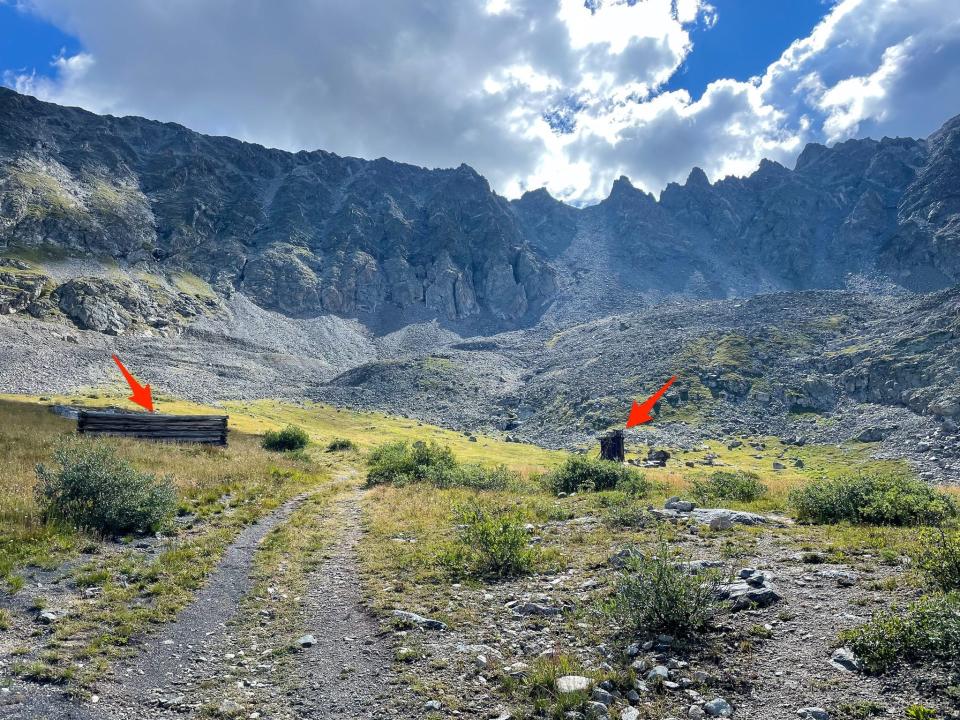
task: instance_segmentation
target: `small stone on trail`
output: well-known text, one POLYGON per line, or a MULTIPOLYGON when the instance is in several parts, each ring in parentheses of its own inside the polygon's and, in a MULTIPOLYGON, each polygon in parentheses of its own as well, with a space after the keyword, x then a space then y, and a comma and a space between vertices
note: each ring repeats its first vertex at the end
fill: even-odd
POLYGON ((818 707, 805 707, 797 710, 797 715, 805 720, 829 720, 830 716, 826 710, 818 707))
POLYGON ((392 614, 396 617, 413 625, 419 627, 432 630, 446 630, 446 624, 440 621, 424 617, 412 612, 400 610, 394 610, 392 614))
POLYGON ((311 647, 316 644, 316 638, 311 634, 307 634, 300 637, 297 641, 298 645, 303 648, 307 648, 311 647))

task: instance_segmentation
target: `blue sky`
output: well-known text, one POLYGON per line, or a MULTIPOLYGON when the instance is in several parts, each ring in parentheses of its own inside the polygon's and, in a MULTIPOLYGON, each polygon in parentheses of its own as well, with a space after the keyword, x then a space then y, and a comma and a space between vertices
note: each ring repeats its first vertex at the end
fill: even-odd
POLYGON ((74 55, 82 49, 78 40, 65 33, 54 25, 29 13, 18 10, 14 5, 0 2, 0 71, 31 72, 52 75, 51 60, 62 52, 68 55, 74 55))
POLYGON ((751 173, 765 157, 791 166, 805 144, 868 136, 926 136, 960 110, 960 4, 955 0, 572 0, 300 0, 291 3, 262 0, 83 0, 0 0, 0 82, 24 93, 101 113, 138 115, 290 150, 317 149, 369 158, 386 157, 433 168, 471 164, 508 198, 541 187, 570 202, 592 202, 606 195, 615 177, 627 174, 635 185, 656 194, 669 182, 684 180, 694 165, 703 168, 711 180, 751 173))
POLYGON ((714 0, 710 2, 716 10, 716 21, 711 25, 701 23, 694 27, 690 35, 695 49, 667 84, 669 89, 685 88, 697 98, 701 95, 709 83, 720 78, 728 78, 744 81, 753 76, 762 75, 770 63, 776 60, 795 39, 807 36, 814 27, 827 13, 832 3, 821 0, 714 0))

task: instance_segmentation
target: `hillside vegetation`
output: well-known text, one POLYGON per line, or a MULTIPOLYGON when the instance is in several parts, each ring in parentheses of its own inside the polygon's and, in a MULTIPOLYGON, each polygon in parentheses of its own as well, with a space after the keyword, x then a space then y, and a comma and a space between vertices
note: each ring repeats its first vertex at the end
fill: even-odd
MULTIPOLYGON (((740 694, 736 680, 761 657, 791 657, 793 633, 827 635, 807 651, 828 661, 835 643, 848 642, 878 679, 855 672, 840 676, 829 693, 800 681, 799 691, 838 708, 847 692, 871 695, 874 682, 890 683, 891 652, 949 659, 952 647, 909 628, 926 627, 942 610, 935 578, 955 560, 955 548, 916 521, 903 523, 898 509, 888 524, 877 514, 829 524, 792 524, 790 516, 820 522, 809 514, 808 488, 820 504, 832 502, 816 483, 829 481, 835 489, 864 476, 906 478, 910 471, 900 463, 873 460, 860 448, 807 445, 786 450, 804 463, 771 473, 742 448, 706 447, 671 459, 664 468, 624 469, 568 454, 444 430, 404 419, 323 406, 262 401, 223 404, 231 419, 230 446, 224 450, 108 439, 79 441, 92 448, 105 448, 136 471, 169 477, 176 494, 177 517, 157 535, 117 535, 72 527, 36 504, 37 463, 48 463, 72 426, 35 399, 7 397, 0 401, 3 452, 0 456, 0 566, 5 587, 0 596, 5 628, 0 631, 7 672, 22 681, 57 684, 81 695, 96 691, 111 663, 136 651, 139 639, 183 609, 240 530, 293 498, 311 498, 275 530, 255 561, 266 583, 304 583, 336 536, 335 507, 352 493, 362 492, 362 528, 358 549, 363 596, 394 632, 396 674, 412 693, 469 714, 496 702, 554 715, 606 699, 602 694, 557 692, 557 677, 576 674, 612 697, 607 704, 680 711, 669 683, 703 671, 699 687, 747 709, 773 691, 773 665, 765 660, 756 697, 740 694), (876 623, 890 623, 889 614, 908 604, 913 618, 888 649, 876 646, 877 629, 850 627, 840 609, 877 614, 876 623), (294 426, 310 441, 298 450, 277 452, 262 448, 263 435, 294 426), (445 624, 449 631, 441 634, 391 622, 394 609, 445 624), (696 518, 678 497, 727 508, 732 522, 696 518), (804 587, 822 587, 829 616, 803 600, 804 587), (644 677, 668 657, 690 664, 651 680, 644 677), (709 452, 722 472, 685 462, 709 452), (483 690, 463 695, 464 672, 471 688, 484 676, 483 690), (484 664, 457 649, 477 645, 484 664), (656 637, 683 638, 658 649, 656 637), (530 638, 516 646, 503 633, 530 638), (59 578, 54 586, 40 581, 51 573, 59 578)), ((292 642, 301 606, 290 598, 272 609, 273 642, 292 642)), ((940 672, 919 659, 914 668, 901 669, 886 703, 906 705, 920 676, 940 672)), ((910 508, 933 499, 946 538, 954 538, 955 501, 933 489, 923 498, 907 487, 910 508)), ((157 401, 164 411, 208 412, 212 409, 164 398, 157 401)), ((116 403, 112 397, 72 398, 89 405, 116 403)), ((892 503, 889 483, 875 487, 892 503)), ((865 497, 874 490, 860 482, 855 491, 865 497)), ((295 659, 280 653, 277 668, 295 659)), ((239 628, 257 629, 241 617, 239 628)))

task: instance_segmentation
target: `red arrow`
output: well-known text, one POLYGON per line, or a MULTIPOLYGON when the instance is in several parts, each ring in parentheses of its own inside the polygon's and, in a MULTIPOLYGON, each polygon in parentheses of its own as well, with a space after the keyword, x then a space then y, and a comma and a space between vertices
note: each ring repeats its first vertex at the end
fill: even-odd
POLYGON ((112 358, 120 370, 131 389, 133 394, 128 399, 144 408, 151 412, 155 411, 154 410, 150 385, 141 386, 138 382, 125 367, 117 356, 113 354, 112 358))
POLYGON ((655 393, 642 404, 638 404, 635 400, 633 403, 625 426, 628 428, 651 421, 652 417, 650 413, 654 406, 660 399, 677 378, 673 376, 655 393))

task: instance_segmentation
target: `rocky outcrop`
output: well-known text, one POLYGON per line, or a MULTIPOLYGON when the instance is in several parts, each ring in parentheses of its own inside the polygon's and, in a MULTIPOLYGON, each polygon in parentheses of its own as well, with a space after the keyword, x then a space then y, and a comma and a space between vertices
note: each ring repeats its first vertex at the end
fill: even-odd
POLYGON ((67 281, 56 288, 50 297, 58 309, 80 329, 97 331, 110 335, 119 335, 138 328, 145 330, 155 329, 165 333, 175 332, 191 318, 217 311, 218 302, 210 297, 204 302, 185 293, 176 293, 151 284, 92 277, 81 277, 67 281))
POLYGON ((44 275, 33 270, 31 265, 19 260, 7 258, 0 258, 0 315, 17 313, 29 309, 41 296, 49 279, 44 275))

